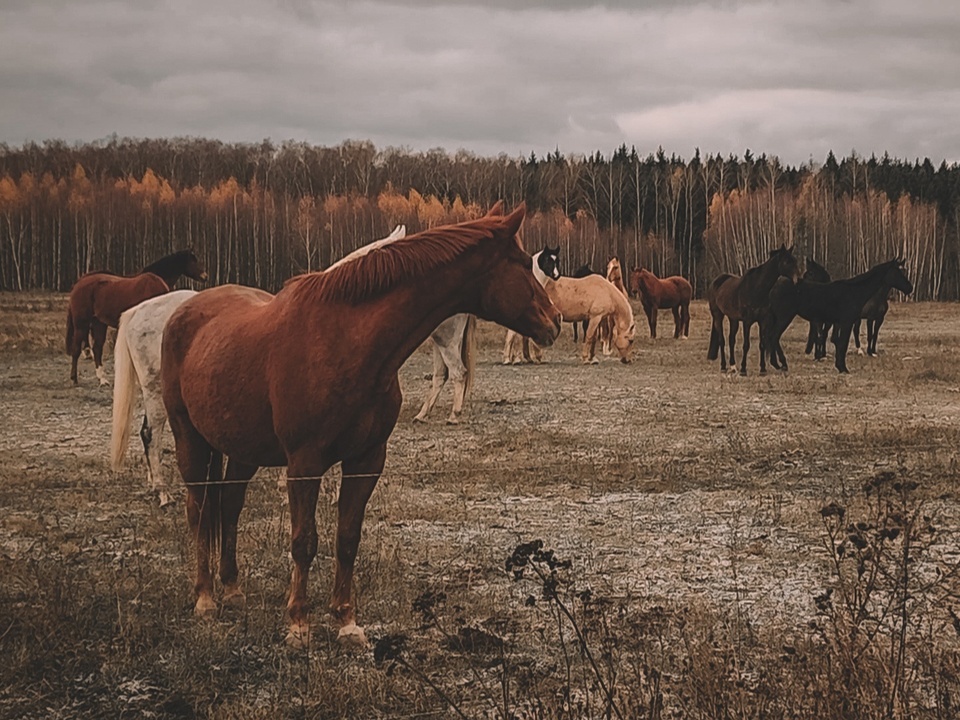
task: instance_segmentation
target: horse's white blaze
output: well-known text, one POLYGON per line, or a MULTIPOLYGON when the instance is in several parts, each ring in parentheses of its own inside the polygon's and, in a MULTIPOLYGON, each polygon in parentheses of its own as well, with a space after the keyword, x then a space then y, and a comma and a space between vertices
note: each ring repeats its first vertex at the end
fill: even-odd
POLYGON ((546 284, 547 280, 549 279, 539 266, 539 259, 543 251, 541 251, 532 256, 532 271, 536 279, 542 286, 546 284))
POLYGON ((405 237, 406 231, 405 225, 399 225, 386 237, 372 242, 353 251, 328 267, 327 271, 352 261, 388 244, 405 237))

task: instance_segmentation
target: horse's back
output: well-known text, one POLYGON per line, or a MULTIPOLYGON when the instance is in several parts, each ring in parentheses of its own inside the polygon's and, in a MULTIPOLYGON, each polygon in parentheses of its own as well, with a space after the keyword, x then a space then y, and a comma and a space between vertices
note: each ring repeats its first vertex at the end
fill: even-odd
POLYGON ((726 312, 723 306, 725 301, 736 289, 740 277, 729 273, 724 273, 717 276, 708 289, 707 296, 708 303, 712 310, 716 309, 726 312))
POLYGON ((144 273, 131 277, 124 277, 104 272, 86 274, 75 284, 70 296, 70 308, 75 317, 95 318, 105 325, 116 328, 123 313, 144 301, 169 292, 169 288, 163 279, 152 273, 144 273))
POLYGON ((259 289, 237 285, 223 285, 194 295, 176 308, 167 321, 165 337, 169 336, 169 343, 171 350, 179 349, 181 357, 196 340, 204 335, 209 335, 214 343, 233 342, 242 343, 253 323, 274 298, 271 294, 259 289))

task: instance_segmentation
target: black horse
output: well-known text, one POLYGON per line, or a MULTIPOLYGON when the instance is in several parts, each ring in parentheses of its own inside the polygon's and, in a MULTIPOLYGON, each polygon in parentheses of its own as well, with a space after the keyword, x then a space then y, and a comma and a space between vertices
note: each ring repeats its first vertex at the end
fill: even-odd
POLYGON ((848 373, 845 360, 851 332, 867 301, 882 288, 895 288, 908 295, 914 288, 904 273, 904 260, 898 258, 875 266, 865 273, 852 278, 824 283, 801 281, 795 285, 779 279, 770 292, 765 348, 770 354, 771 365, 786 371, 787 365, 780 343, 782 334, 797 315, 811 322, 832 324, 835 349, 835 366, 840 373, 848 373))
MULTIPOLYGON (((602 275, 602 273, 594 270, 587 264, 583 264, 570 276, 574 278, 583 278, 592 275, 602 275)), ((578 341, 578 325, 575 321, 573 324, 573 339, 576 344, 578 341)), ((582 327, 582 334, 585 338, 588 321, 584 321, 581 323, 582 327)))
MULTIPOLYGON (((826 357, 826 341, 830 326, 822 323, 817 323, 810 321, 805 354, 809 354, 815 349, 814 359, 820 360, 826 357)), ((801 276, 803 280, 821 283, 828 283, 832 280, 829 272, 812 258, 807 258, 805 273, 801 276)))
POLYGON ((867 344, 866 351, 867 355, 877 357, 877 338, 879 331, 889 307, 889 288, 881 288, 875 295, 868 300, 854 326, 853 336, 857 350, 861 349, 860 337, 861 319, 867 319, 867 344))

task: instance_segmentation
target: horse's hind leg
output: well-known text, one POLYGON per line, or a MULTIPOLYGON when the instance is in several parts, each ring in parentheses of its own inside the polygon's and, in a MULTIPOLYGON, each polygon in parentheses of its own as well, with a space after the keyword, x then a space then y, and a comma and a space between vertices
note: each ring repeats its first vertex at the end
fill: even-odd
POLYGON ((97 320, 93 320, 91 327, 93 338, 93 352, 96 369, 96 374, 99 380, 100 386, 109 385, 103 366, 102 357, 107 334, 107 326, 97 320))
POLYGON ((221 488, 220 549, 220 562, 219 573, 223 589, 223 607, 242 608, 245 604, 245 598, 238 585, 237 544, 237 533, 239 517, 244 505, 248 482, 256 472, 257 466, 243 464, 230 458, 227 464, 224 482, 221 488))
MULTIPOLYGON (((861 347, 860 339, 861 319, 857 319, 854 324, 853 327, 852 335, 858 355, 863 355, 864 351, 861 347)), ((869 320, 868 322, 868 344, 869 342, 869 320)))
POLYGON ((452 410, 447 422, 451 424, 459 424, 465 400, 466 390, 466 368, 463 363, 461 356, 460 343, 456 343, 456 347, 448 346, 440 349, 443 363, 454 385, 454 393, 452 410))
POLYGON ((216 454, 188 420, 172 416, 170 422, 175 437, 178 466, 187 488, 186 510, 190 536, 196 541, 196 555, 197 569, 194 589, 197 596, 195 611, 199 616, 211 616, 216 613, 217 607, 213 597, 213 583, 210 567, 210 553, 218 521, 220 485, 216 484, 220 479, 222 464, 222 456, 216 454))
POLYGON ((148 468, 148 480, 152 491, 158 492, 160 507, 165 507, 173 502, 173 498, 165 481, 161 466, 162 438, 166 423, 166 412, 160 396, 145 388, 143 389, 145 414, 140 433, 148 468))
POLYGON ((682 306, 681 312, 683 327, 682 337, 685 339, 689 338, 689 327, 690 317, 689 304, 685 302, 682 306))
POLYGON ((681 335, 682 329, 681 312, 679 306, 674 306, 672 309, 672 313, 674 318, 675 328, 674 339, 679 339, 681 335))
POLYGON ((852 326, 849 323, 841 326, 835 326, 834 334, 835 352, 835 366, 840 373, 849 373, 845 360, 849 344, 852 326))
POLYGON ((440 347, 434 342, 433 353, 433 369, 432 386, 425 399, 420 411, 414 418, 415 421, 421 422, 425 422, 427 416, 434 406, 448 377, 448 367, 445 362, 440 347))
POLYGON ((74 320, 74 327, 71 344, 70 351, 72 361, 71 370, 71 379, 74 384, 78 384, 78 361, 83 351, 84 345, 87 340, 89 332, 89 326, 87 322, 74 320))
POLYGON ((874 321, 868 321, 867 332, 868 332, 867 355, 873 357, 877 357, 877 341, 880 328, 883 322, 883 317, 874 321))

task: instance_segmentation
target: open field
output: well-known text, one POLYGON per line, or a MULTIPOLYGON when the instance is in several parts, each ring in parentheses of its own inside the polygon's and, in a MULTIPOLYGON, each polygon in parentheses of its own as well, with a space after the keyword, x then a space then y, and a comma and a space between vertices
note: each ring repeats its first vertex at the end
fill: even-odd
MULTIPOLYGON (((386 471, 368 509, 357 570, 358 614, 377 651, 351 655, 338 647, 325 614, 313 613, 314 643, 308 653, 289 652, 283 644, 289 525, 275 470, 260 470, 251 487, 240 528, 240 559, 246 611, 205 624, 192 617, 192 562, 182 502, 160 511, 148 490, 136 433, 128 470, 116 477, 107 466, 111 389, 97 387, 92 362, 81 362, 79 388, 72 387, 63 348, 63 296, 6 294, 0 305, 0 717, 509 717, 955 717, 960 699, 960 509, 957 489, 960 430, 960 307, 942 304, 894 304, 880 335, 878 359, 849 355, 850 376, 802 355, 806 327, 796 322, 784 338, 791 373, 757 376, 756 341, 748 378, 726 375, 706 360, 707 306, 694 304, 689 341, 649 340, 640 314, 634 364, 579 365, 568 325, 542 366, 500 366, 502 330, 481 322, 479 374, 461 426, 445 425, 451 399, 448 388, 425 426, 411 422, 429 383, 430 347, 422 347, 402 370, 405 404, 391 442, 386 471), (562 562, 551 579, 548 557, 535 564, 547 580, 505 573, 505 563, 519 543, 540 539, 562 562)), ((332 579, 333 506, 320 499, 321 548, 311 578, 311 600, 323 609, 332 579)), ((663 312, 658 329, 669 335, 673 319, 663 312)))

